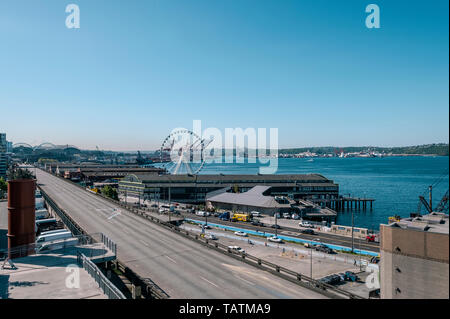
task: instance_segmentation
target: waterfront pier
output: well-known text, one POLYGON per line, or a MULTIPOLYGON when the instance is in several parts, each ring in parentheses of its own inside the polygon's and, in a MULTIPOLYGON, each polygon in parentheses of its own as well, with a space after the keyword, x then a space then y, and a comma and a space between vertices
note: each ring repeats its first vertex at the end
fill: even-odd
POLYGON ((354 210, 359 211, 365 211, 369 210, 372 211, 373 207, 373 202, 376 200, 371 198, 352 197, 348 197, 340 196, 336 198, 331 198, 309 199, 309 200, 319 205, 327 207, 336 211, 350 211, 354 210))

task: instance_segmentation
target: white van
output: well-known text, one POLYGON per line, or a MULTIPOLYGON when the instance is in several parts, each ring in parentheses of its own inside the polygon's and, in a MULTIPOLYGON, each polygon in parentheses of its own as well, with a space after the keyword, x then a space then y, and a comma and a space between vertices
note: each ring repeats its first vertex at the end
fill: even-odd
POLYGON ((197 214, 195 215, 200 216, 208 216, 206 212, 202 211, 199 211, 195 213, 197 214))
POLYGON ((68 230, 64 228, 60 229, 59 229, 48 231, 42 232, 41 231, 40 236, 54 234, 56 233, 67 232, 68 230))
POLYGON ((41 236, 37 237, 36 242, 37 245, 41 245, 46 242, 54 241, 64 239, 70 238, 72 237, 72 233, 69 231, 65 231, 67 232, 62 232, 45 235, 39 235, 41 236))
POLYGON ((67 239, 55 241, 43 244, 43 245, 36 248, 36 253, 43 253, 51 251, 68 247, 76 246, 78 243, 78 238, 70 238, 72 239, 67 239))

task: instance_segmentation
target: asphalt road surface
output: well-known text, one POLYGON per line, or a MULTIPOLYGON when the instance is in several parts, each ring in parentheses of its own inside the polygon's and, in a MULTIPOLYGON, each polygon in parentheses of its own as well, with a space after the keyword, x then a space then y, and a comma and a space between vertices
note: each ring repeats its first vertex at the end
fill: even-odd
MULTIPOLYGON (((282 228, 277 230, 279 235, 284 235, 309 240, 320 239, 321 242, 331 244, 338 245, 351 248, 352 244, 351 237, 347 237, 333 234, 327 234, 320 232, 316 232, 316 235, 302 234, 299 229, 284 227, 280 227, 282 228), (291 233, 284 233, 287 231, 291 233)), ((208 222, 243 228, 252 230, 263 231, 270 233, 275 233, 275 229, 268 226, 255 226, 248 222, 239 222, 223 221, 216 217, 210 216, 207 218, 208 222)), ((355 237, 354 242, 354 248, 364 250, 375 252, 379 252, 379 243, 368 243, 363 239, 361 240, 355 237)), ((201 221, 205 221, 205 218, 194 214, 182 213, 182 216, 192 219, 201 221)))
POLYGON ((99 197, 41 170, 36 171, 38 182, 45 192, 79 224, 84 230, 91 234, 102 232, 117 244, 117 253, 120 260, 143 278, 149 278, 154 282, 172 298, 296 298, 300 299, 309 298, 325 298, 325 296, 275 276, 184 238, 151 222, 137 216, 99 197))

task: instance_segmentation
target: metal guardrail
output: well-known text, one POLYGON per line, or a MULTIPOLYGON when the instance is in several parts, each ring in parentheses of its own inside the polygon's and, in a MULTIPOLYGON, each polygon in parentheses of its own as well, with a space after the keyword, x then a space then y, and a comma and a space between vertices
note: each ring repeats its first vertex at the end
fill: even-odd
MULTIPOLYGON (((142 292, 143 292, 144 297, 148 298, 161 299, 165 299, 169 297, 166 293, 148 278, 142 278, 138 275, 132 270, 123 263, 117 257, 117 247, 115 243, 112 247, 114 250, 116 257, 115 263, 121 270, 127 278, 131 278, 133 282, 140 285, 144 288, 142 292)), ((78 232, 90 237, 93 242, 98 242, 94 237, 95 234, 89 235, 59 207, 45 192, 38 184, 38 187, 43 195, 44 199, 48 199, 48 201, 58 215, 63 220, 67 221, 71 225, 71 228, 78 232)), ((53 176, 70 183, 85 191, 87 189, 69 180, 63 178, 54 174, 47 172, 53 176)), ((93 193, 93 195, 96 195, 115 204, 118 204, 118 202, 106 197, 101 194, 93 193)), ((107 236, 99 238, 103 243, 108 246, 108 241, 104 242, 103 241, 107 236)))
POLYGON ((110 281, 92 261, 87 257, 83 254, 78 252, 77 255, 77 261, 88 273, 97 283, 102 290, 109 299, 126 299, 122 292, 114 285, 110 281))
POLYGON ((117 244, 115 243, 102 233, 101 234, 101 242, 109 249, 115 254, 113 255, 117 255, 117 244))
POLYGON ((203 238, 197 234, 180 228, 168 222, 159 219, 153 216, 146 214, 145 211, 158 213, 157 209, 148 208, 140 210, 125 204, 116 202, 120 206, 125 208, 134 214, 159 224, 192 240, 197 241, 210 248, 217 250, 230 256, 235 257, 249 264, 270 272, 278 276, 307 288, 315 290, 321 293, 324 293, 331 297, 341 297, 353 299, 366 299, 362 297, 349 292, 319 281, 310 277, 254 256, 245 253, 241 253, 231 249, 227 246, 214 241, 203 238))
POLYGON ((89 236, 77 223, 73 221, 71 217, 66 214, 64 210, 57 205, 40 186, 41 185, 37 185, 45 201, 50 204, 51 207, 59 217, 61 220, 74 235, 84 235, 89 236))
POLYGON ((0 260, 7 257, 11 259, 25 257, 29 255, 33 255, 39 252, 38 249, 44 246, 51 247, 49 249, 44 252, 50 252, 48 251, 63 249, 74 246, 74 244, 66 245, 67 242, 71 242, 74 238, 78 240, 77 245, 83 245, 92 243, 92 237, 84 235, 80 235, 67 238, 50 241, 40 244, 34 243, 0 250, 0 260), (52 244, 58 244, 58 246, 52 249, 52 244))

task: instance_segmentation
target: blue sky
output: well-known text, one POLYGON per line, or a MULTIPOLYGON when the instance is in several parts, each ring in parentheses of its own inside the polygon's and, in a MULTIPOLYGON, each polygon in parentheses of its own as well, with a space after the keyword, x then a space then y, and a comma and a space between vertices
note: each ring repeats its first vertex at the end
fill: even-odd
POLYGON ((386 1, 214 0, 145 0, 140 1, 64 0, 1 0, 0 5, 0 131, 7 133, 8 140, 36 144, 47 141, 57 144, 73 144, 81 147, 120 150, 157 149, 166 135, 175 127, 192 128, 192 120, 202 120, 203 127, 279 128, 279 147, 372 145, 393 146, 448 142, 449 116, 448 68, 449 40, 448 1, 386 1), (365 6, 375 2, 381 10, 381 29, 365 28, 365 6), (68 3, 78 4, 81 15, 81 29, 67 29, 65 8, 68 3))

